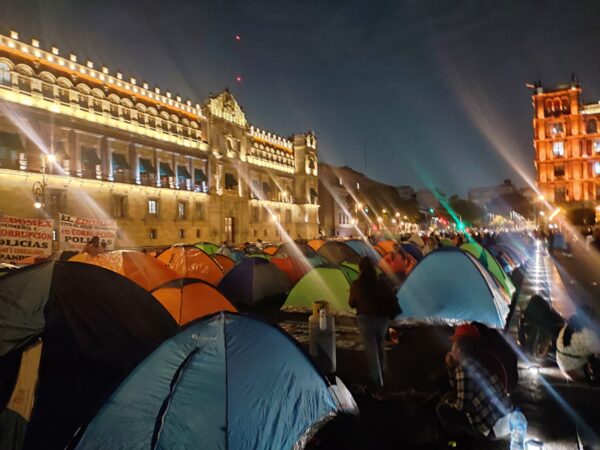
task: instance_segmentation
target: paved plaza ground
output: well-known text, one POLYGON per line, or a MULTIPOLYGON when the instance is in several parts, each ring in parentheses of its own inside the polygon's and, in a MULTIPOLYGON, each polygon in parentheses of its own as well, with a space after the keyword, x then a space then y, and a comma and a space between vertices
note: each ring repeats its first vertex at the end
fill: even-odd
MULTIPOLYGON (((337 374, 353 391, 361 412, 359 420, 335 425, 324 431, 320 448, 374 449, 422 448, 426 449, 451 448, 448 441, 455 440, 456 448, 485 449, 508 449, 508 441, 486 442, 440 436, 436 439, 434 409, 436 392, 440 392, 441 380, 445 378, 444 357, 450 346, 448 339, 452 332, 449 327, 400 328, 399 344, 387 346, 388 368, 386 389, 388 393, 386 399, 379 401, 360 393, 360 387, 367 383, 367 369, 365 357, 355 321, 348 317, 338 317, 336 330, 337 342, 337 374)), ((519 364, 519 384, 513 395, 514 401, 526 415, 529 423, 528 436, 544 441, 547 449, 600 449, 600 416, 597 411, 600 400, 600 389, 588 385, 568 382, 561 375, 551 357, 541 361, 531 361, 523 354, 519 364), (533 374, 528 368, 533 365, 540 367, 540 375, 533 374)), ((585 281, 589 274, 568 278, 571 271, 577 273, 578 264, 586 264, 587 260, 578 254, 572 258, 561 255, 550 256, 540 247, 525 276, 515 313, 511 320, 508 339, 514 343, 519 315, 524 302, 534 293, 542 293, 561 312, 568 314, 573 308, 569 294, 582 296, 568 280, 585 281)), ((276 318, 280 324, 306 347, 308 342, 307 314, 287 313, 276 318)), ((588 282, 585 295, 593 297, 596 287, 588 282)))

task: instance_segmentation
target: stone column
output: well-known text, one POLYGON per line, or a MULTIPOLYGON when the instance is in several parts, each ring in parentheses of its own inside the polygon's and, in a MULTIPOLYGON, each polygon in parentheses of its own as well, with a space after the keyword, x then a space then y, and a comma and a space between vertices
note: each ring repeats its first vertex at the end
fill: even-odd
POLYGON ((101 171, 101 177, 102 177, 111 181, 113 180, 112 161, 112 152, 108 144, 108 140, 104 135, 100 140, 100 149, 101 171))
POLYGON ((139 163, 137 148, 134 143, 130 142, 128 147, 129 159, 130 170, 130 174, 135 184, 140 184, 139 163))

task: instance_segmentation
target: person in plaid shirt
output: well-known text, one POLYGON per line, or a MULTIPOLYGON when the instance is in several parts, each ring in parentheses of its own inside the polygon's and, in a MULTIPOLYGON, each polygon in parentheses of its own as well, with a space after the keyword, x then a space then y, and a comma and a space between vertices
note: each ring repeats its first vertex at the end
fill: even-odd
POLYGON ((446 364, 450 378, 451 390, 443 396, 436 408, 437 415, 442 425, 447 431, 457 434, 466 434, 494 439, 505 432, 509 417, 513 409, 512 403, 501 380, 495 370, 490 370, 490 365, 486 363, 483 351, 478 351, 480 335, 475 325, 464 325, 457 328, 451 339, 453 342, 452 351, 446 355, 446 364), (502 428, 504 432, 497 431, 502 428))

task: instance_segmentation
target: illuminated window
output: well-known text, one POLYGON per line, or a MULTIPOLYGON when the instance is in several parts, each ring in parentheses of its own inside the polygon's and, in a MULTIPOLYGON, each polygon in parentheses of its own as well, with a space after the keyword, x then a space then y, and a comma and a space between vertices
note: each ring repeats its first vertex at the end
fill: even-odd
POLYGON ((356 189, 359 190, 360 190, 360 185, 358 181, 356 184, 356 189))
POLYGON ((592 145, 595 153, 600 153, 600 141, 594 141, 592 145))
POLYGON ((564 143, 562 142, 554 142, 553 145, 553 153, 555 157, 563 157, 564 155, 564 143))
POLYGON ((7 63, 1 62, 0 63, 0 84, 6 85, 10 85, 11 78, 10 73, 10 68, 7 63))
POLYGON ((186 202, 182 201, 179 201, 177 204, 177 215, 178 219, 182 220, 186 218, 186 202))
POLYGON ((600 162, 596 161, 598 162, 594 162, 593 167, 594 174, 597 176, 600 175, 600 162))
POLYGON ((557 135, 555 134, 563 133, 564 129, 563 128, 563 124, 561 123, 556 123, 552 125, 551 130, 552 134, 557 135))
POLYGON ((597 133, 597 122, 595 119, 591 119, 586 122, 586 132, 591 134, 592 133, 597 133))
POLYGON ((342 185, 343 187, 343 180, 340 176, 338 179, 338 182, 341 187, 342 185))
POLYGON ((150 229, 149 234, 149 239, 157 239, 157 230, 155 229, 150 229))
POLYGON ((158 201, 154 199, 150 199, 149 201, 148 199, 148 214, 151 215, 157 215, 158 213, 158 201))

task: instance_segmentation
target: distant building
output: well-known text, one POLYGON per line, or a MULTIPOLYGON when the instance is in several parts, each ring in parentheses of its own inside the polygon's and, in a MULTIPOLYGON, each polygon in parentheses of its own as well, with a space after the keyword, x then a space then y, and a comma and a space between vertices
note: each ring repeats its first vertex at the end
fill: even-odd
POLYGON ((600 118, 600 103, 584 104, 582 100, 582 89, 577 81, 573 78, 572 82, 552 89, 546 89, 539 83, 535 84, 532 98, 534 111, 533 124, 535 156, 535 165, 537 173, 537 184, 540 191, 548 201, 559 204, 577 204, 590 207, 596 205, 600 199, 600 131, 597 123, 600 118))
POLYGON ((412 200, 415 196, 415 192, 413 188, 412 187, 407 185, 402 185, 404 186, 399 186, 395 188, 397 189, 399 196, 403 199, 408 200, 412 200))
POLYGON ((487 206, 490 201, 507 194, 518 192, 518 190, 512 183, 511 179, 505 179, 501 185, 496 186, 480 187, 470 188, 468 191, 468 200, 483 208, 487 206))
POLYGON ((359 232, 368 235, 385 227, 393 232, 399 232, 416 210, 411 201, 401 197, 396 187, 374 180, 349 167, 337 167, 324 163, 319 163, 319 216, 320 228, 325 235, 332 236, 347 237, 351 235, 357 236, 359 232))
POLYGON ((416 200, 418 205, 421 210, 435 209, 439 207, 440 205, 438 197, 434 192, 429 189, 421 189, 416 192, 416 200))

